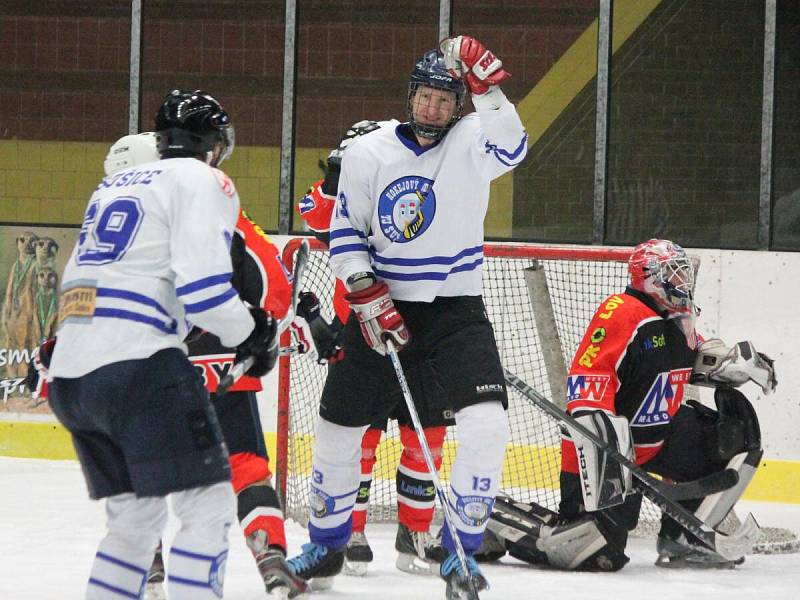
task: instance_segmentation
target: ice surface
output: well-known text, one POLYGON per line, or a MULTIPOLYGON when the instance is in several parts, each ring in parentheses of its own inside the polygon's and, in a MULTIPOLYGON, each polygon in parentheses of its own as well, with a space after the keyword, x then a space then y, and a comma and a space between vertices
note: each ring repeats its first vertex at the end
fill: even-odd
MULTIPOLYGON (((104 533, 103 504, 89 500, 79 467, 75 462, 0 458, 0 549, 0 600, 54 600, 82 598, 96 545, 104 533)), ((744 565, 732 571, 663 570, 652 566, 655 558, 654 540, 633 539, 629 546, 630 564, 617 574, 564 573, 534 568, 509 558, 483 568, 492 588, 481 594, 481 600, 639 600, 650 598, 661 600, 745 600, 792 600, 800 597, 800 555, 750 555, 744 565)), ((367 535, 377 556, 365 578, 338 576, 331 590, 313 595, 313 600, 340 599, 419 600, 444 598, 444 583, 437 578, 407 575, 395 569, 394 525, 367 525, 367 535)), ((225 585, 225 599, 254 600, 267 598, 241 534, 233 531, 225 585)), ((736 510, 742 518, 751 509, 761 525, 785 526, 800 532, 800 505, 782 505, 763 503, 741 503, 736 510)), ((307 540, 307 532, 292 521, 286 526, 291 555, 307 540)), ((169 521, 167 540, 175 529, 175 522, 169 521)))

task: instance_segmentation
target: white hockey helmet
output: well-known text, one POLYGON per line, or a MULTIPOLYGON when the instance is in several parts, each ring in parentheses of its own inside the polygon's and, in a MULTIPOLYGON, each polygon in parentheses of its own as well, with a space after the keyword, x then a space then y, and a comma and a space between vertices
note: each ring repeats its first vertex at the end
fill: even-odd
POLYGON ((109 176, 124 169, 148 162, 159 160, 160 158, 157 148, 156 134, 152 132, 142 132, 144 133, 123 136, 111 146, 104 162, 105 174, 109 176))
POLYGON ((672 241, 660 239, 651 239, 636 246, 629 258, 628 266, 632 287, 651 296, 657 303, 671 314, 695 314, 694 295, 695 277, 694 268, 684 249, 672 241))

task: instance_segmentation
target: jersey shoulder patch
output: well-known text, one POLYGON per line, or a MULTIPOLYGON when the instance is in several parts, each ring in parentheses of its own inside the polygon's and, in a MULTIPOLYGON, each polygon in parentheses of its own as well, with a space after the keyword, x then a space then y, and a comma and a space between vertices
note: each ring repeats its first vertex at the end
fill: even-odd
POLYGON ((222 191, 227 197, 232 198, 236 195, 236 190, 233 182, 227 174, 217 168, 211 167, 212 172, 222 191))
POLYGON ((611 377, 606 374, 573 374, 568 376, 567 381, 567 402, 579 401, 602 402, 611 377))

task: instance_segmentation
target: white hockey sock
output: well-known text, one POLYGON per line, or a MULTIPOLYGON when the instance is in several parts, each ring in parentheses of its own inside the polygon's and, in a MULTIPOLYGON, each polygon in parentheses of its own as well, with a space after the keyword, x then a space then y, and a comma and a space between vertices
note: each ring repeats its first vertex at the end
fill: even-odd
POLYGON ((100 543, 92 567, 86 593, 86 600, 117 600, 122 597, 138 597, 144 585, 148 570, 153 560, 155 550, 162 530, 166 522, 167 508, 165 499, 160 497, 146 498, 137 498, 132 492, 108 498, 106 504, 108 534, 100 543))
POLYGON ((167 566, 168 580, 168 595, 171 600, 213 600, 223 596, 224 576, 228 553, 228 531, 236 519, 236 501, 232 486, 229 481, 173 494, 173 507, 182 524, 172 543, 167 566))
POLYGON ((360 479, 361 440, 365 427, 340 427, 321 418, 317 422, 313 464, 313 472, 310 485, 310 521, 309 530, 312 541, 331 547, 344 546, 349 538, 351 529, 349 521, 357 495, 360 479))
POLYGON ((509 436, 507 416, 499 402, 488 402, 469 406, 456 413, 456 427, 458 446, 451 474, 449 500, 451 511, 463 545, 467 553, 474 553, 480 545, 499 485, 507 441, 509 436))

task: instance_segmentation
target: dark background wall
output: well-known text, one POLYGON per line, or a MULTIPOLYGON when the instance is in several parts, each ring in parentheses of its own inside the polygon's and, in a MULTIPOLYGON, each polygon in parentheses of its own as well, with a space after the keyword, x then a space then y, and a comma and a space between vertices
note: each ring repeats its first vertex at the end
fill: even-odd
MULTIPOLYGON (((629 244, 650 236, 667 236, 695 246, 755 247, 758 216, 763 68, 764 4, 761 0, 662 0, 612 55, 606 243, 629 244)), ((109 144, 127 131, 131 4, 125 0, 0 0, 0 221, 77 222, 109 144)), ((249 206, 266 229, 277 228, 277 153, 281 132, 285 5, 279 0, 222 0, 214 2, 144 0, 143 94, 141 128, 146 130, 164 93, 176 87, 202 87, 223 99, 236 124, 238 149, 228 166, 249 206)), ((438 3, 428 1, 298 0, 295 192, 321 175, 317 163, 351 123, 364 118, 404 118, 408 75, 415 59, 438 41, 438 3)), ((596 82, 592 78, 570 96, 565 108, 542 126, 535 111, 525 125, 544 130, 534 141, 525 164, 494 191, 491 235, 541 241, 591 241, 594 164, 596 82)), ((474 34, 503 59, 514 77, 504 88, 511 100, 521 103, 548 85, 547 74, 561 63, 596 20, 598 1, 454 0, 452 7, 453 30, 474 34)), ((775 114, 773 247, 800 249, 800 0, 779 0, 775 114)), ((614 22, 618 24, 637 3, 615 2, 614 22)), ((596 66, 596 55, 588 51, 576 60, 596 66)))

